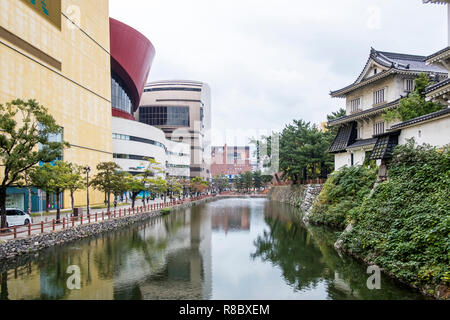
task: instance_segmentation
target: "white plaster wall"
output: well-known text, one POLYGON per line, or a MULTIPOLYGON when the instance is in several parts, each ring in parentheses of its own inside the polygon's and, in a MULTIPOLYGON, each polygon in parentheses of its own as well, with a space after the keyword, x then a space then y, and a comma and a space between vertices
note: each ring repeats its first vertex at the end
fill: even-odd
POLYGON ((363 165, 364 161, 365 161, 365 157, 366 153, 364 150, 353 151, 354 155, 354 165, 363 165))
POLYGON ((420 124, 415 126, 403 129, 399 137, 399 144, 405 144, 407 139, 414 138, 417 143, 421 145, 425 143, 430 144, 434 146, 441 147, 445 145, 450 144, 450 117, 447 117, 425 123, 420 124))
POLYGON ((335 154, 335 170, 337 171, 341 169, 342 167, 346 166, 350 166, 351 162, 351 158, 350 153, 337 153, 339 154, 335 154))

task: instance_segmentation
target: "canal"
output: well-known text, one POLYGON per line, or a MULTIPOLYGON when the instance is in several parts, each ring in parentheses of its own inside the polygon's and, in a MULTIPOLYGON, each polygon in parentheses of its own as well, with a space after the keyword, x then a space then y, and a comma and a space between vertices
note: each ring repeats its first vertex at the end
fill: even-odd
POLYGON ((262 199, 229 199, 216 201, 173 212, 168 216, 152 219, 147 222, 97 237, 46 250, 19 265, 12 266, 4 265, 0 271, 1 278, 0 299, 104 299, 108 300, 143 299, 252 299, 284 300, 291 299, 325 300, 346 299, 424 299, 420 295, 384 276, 381 277, 381 290, 371 290, 367 289, 367 267, 349 257, 341 256, 332 248, 337 235, 328 229, 306 226, 300 221, 301 212, 290 206, 262 199))

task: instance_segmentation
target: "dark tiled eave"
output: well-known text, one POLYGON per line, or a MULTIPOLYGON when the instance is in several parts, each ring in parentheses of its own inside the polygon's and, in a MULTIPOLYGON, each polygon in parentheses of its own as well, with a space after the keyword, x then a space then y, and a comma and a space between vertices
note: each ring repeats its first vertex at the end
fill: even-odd
POLYGON ((357 113, 352 115, 339 118, 328 122, 329 127, 330 126, 334 126, 357 120, 358 119, 363 118, 367 116, 374 115, 382 112, 386 109, 392 108, 396 107, 399 103, 401 99, 401 98, 396 100, 380 106, 366 110, 357 113))
POLYGON ((412 119, 396 125, 392 126, 388 131, 393 131, 407 127, 413 125, 423 122, 427 121, 444 116, 450 115, 450 108, 445 108, 447 109, 442 110, 432 113, 419 117, 412 119))
POLYGON ((426 94, 428 94, 445 86, 449 84, 450 84, 450 78, 443 81, 437 83, 428 87, 426 90, 426 94))
POLYGON ((376 144, 376 143, 378 139, 377 138, 373 138, 371 139, 359 140, 352 144, 347 147, 347 149, 351 149, 361 147, 372 145, 376 144))
POLYGON ((435 59, 433 58, 435 58, 447 52, 447 50, 449 55, 450 53, 450 46, 447 47, 427 57, 426 62, 429 63, 431 63, 429 62, 435 59))

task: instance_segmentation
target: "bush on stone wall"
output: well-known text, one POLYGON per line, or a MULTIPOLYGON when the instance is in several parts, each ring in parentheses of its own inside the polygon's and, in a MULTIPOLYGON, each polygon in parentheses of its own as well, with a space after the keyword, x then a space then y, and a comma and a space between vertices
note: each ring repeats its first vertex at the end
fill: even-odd
POLYGON ((360 206, 363 200, 370 192, 376 181, 377 172, 375 168, 370 168, 363 166, 355 166, 353 167, 345 167, 339 171, 332 174, 325 184, 323 189, 313 207, 310 218, 310 222, 314 224, 324 224, 339 230, 343 230, 347 226, 351 213, 360 206))
POLYGON ((352 230, 342 236, 344 248, 384 268, 400 279, 415 285, 432 284, 443 284, 448 286, 450 282, 449 258, 450 246, 450 148, 446 147, 440 150, 427 146, 416 147, 412 141, 406 145, 397 147, 394 156, 389 172, 390 179, 377 186, 372 196, 366 198, 358 208, 351 211, 350 217, 355 222, 352 230))

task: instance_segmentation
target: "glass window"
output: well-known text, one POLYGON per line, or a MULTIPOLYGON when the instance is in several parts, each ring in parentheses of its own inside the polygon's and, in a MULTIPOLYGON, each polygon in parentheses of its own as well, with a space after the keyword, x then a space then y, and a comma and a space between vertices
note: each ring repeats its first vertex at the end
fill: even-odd
POLYGON ((131 99, 127 92, 127 88, 125 84, 116 73, 112 72, 111 89, 112 107, 131 114, 133 113, 131 99))

